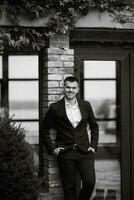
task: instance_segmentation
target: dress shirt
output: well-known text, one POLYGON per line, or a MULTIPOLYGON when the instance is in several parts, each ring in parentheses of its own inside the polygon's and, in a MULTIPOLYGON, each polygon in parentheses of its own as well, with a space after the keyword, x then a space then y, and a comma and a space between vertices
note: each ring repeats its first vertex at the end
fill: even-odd
POLYGON ((76 127, 81 120, 82 118, 80 110, 78 105, 77 98, 74 105, 71 105, 66 99, 65 97, 65 104, 66 112, 67 116, 74 128, 76 127))

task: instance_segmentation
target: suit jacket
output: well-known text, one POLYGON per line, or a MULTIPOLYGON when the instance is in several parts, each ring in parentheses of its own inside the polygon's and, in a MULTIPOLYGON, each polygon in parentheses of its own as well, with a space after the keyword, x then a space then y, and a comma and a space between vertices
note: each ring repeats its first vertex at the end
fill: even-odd
POLYGON ((99 133, 98 129, 98 125, 95 118, 93 111, 89 102, 79 99, 77 99, 82 118, 81 120, 76 127, 76 128, 73 127, 67 116, 65 106, 65 100, 63 97, 62 99, 56 102, 51 104, 49 109, 44 117, 41 129, 42 138, 48 152, 49 153, 50 153, 57 147, 64 147, 65 149, 66 150, 70 148, 75 144, 77 144, 78 148, 85 152, 88 152, 88 149, 90 146, 97 150, 98 138, 98 133, 99 133), (55 144, 53 144, 50 138, 49 131, 51 128, 55 128, 57 133, 56 137, 55 144), (91 137, 91 141, 89 141, 89 139, 87 129, 87 124, 89 124, 91 137))

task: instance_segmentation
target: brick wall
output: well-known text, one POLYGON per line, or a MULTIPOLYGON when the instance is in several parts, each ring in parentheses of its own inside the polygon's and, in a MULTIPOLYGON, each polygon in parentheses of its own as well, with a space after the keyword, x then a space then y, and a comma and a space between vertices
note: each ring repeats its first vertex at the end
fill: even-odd
MULTIPOLYGON (((69 40, 68 36, 57 36, 50 38, 50 44, 49 48, 44 51, 43 66, 43 67, 42 96, 43 114, 44 116, 50 104, 58 100, 62 97, 62 91, 63 81, 66 76, 74 74, 74 51, 73 49, 69 49, 69 40)), ((48 155, 47 152, 44 152, 44 187, 41 194, 40 195, 38 200, 64 200, 62 188, 58 171, 57 162, 55 156, 51 155, 48 155)), ((105 184, 107 184, 105 178, 100 180, 100 186, 98 178, 101 178, 103 173, 99 172, 97 168, 95 172, 98 172, 97 177, 97 184, 93 195, 92 200, 105 200, 103 199, 116 200, 121 198, 117 198, 116 189, 116 188, 111 187, 105 188, 105 184)), ((55 130, 51 130, 50 133, 51 137, 54 142, 55 139, 55 130)), ((99 166, 99 170, 102 169, 105 171, 107 169, 99 166)), ((110 173, 113 173, 115 176, 115 171, 110 170, 110 173)), ((106 165, 105 162, 104 165, 106 165)), ((117 174, 118 176, 118 171, 117 174)))
MULTIPOLYGON (((63 81, 66 76, 73 75, 74 73, 74 51, 73 49, 69 49, 69 36, 57 35, 50 38, 50 43, 49 48, 45 50, 45 55, 43 59, 44 60, 43 69, 43 83, 42 88, 43 86, 42 95, 43 99, 42 100, 43 110, 43 114, 44 116, 50 104, 58 100, 62 97, 62 91, 63 81)), ((57 163, 56 158, 52 155, 47 155, 47 152, 44 152, 44 173, 45 171, 44 178, 45 182, 44 187, 45 192, 41 193, 39 199, 42 200, 63 200, 63 192, 62 188, 58 171, 57 163)), ((55 131, 51 129, 50 134, 53 141, 54 141, 55 137, 55 131)))

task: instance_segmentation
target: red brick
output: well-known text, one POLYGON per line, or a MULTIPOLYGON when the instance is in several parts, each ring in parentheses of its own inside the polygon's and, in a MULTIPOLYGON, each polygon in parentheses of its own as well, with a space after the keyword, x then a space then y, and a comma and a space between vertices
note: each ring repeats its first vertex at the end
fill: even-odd
POLYGON ((55 61, 57 62, 53 61, 49 61, 47 62, 46 62, 45 66, 48 67, 62 67, 63 66, 63 62, 61 61, 55 61))
POLYGON ((60 86, 58 81, 48 81, 47 84, 48 84, 48 88, 51 87, 51 88, 54 87, 52 88, 59 87, 60 86))
POLYGON ((48 171, 50 174, 53 173, 59 173, 59 169, 56 167, 52 167, 54 168, 49 168, 48 171))
POLYGON ((59 61, 59 57, 60 59, 59 55, 48 54, 46 58, 48 61, 59 61))
POLYGON ((54 173, 56 174, 52 173, 54 174, 49 174, 49 181, 51 181, 52 179, 52 181, 56 180, 56 181, 60 180, 60 176, 59 173, 54 173))
POLYGON ((54 194, 59 194, 63 193, 63 192, 62 188, 50 188, 49 191, 50 195, 51 193, 54 194))
POLYGON ((56 81, 57 80, 62 80, 62 75, 58 74, 49 74, 48 73, 47 80, 51 80, 49 81, 54 80, 56 81))
POLYGON ((48 88, 47 90, 47 88, 43 90, 43 94, 51 95, 52 94, 60 94, 58 95, 62 94, 62 88, 48 88))
POLYGON ((69 48, 69 36, 65 35, 55 35, 51 37, 50 38, 50 48, 60 48, 58 47, 63 48, 69 48))
POLYGON ((60 71, 60 73, 67 74, 73 74, 74 73, 74 69, 72 68, 62 68, 58 71, 60 71))
POLYGON ((43 95, 43 98, 44 100, 53 101, 59 100, 59 95, 43 95))
POLYGON ((48 54, 55 54, 60 55, 58 54, 63 54, 63 50, 60 48, 48 48, 47 51, 48 54))
POLYGON ((73 55, 74 54, 74 50, 73 49, 63 48, 48 48, 47 51, 48 54, 52 54, 56 55, 57 53, 57 55, 66 54, 73 55))
POLYGON ((63 65, 63 67, 72 67, 73 69, 74 65, 74 62, 65 62, 64 60, 63 65))
POLYGON ((51 68, 46 68, 42 71, 44 71, 44 74, 58 74, 59 72, 59 68, 55 68, 53 67, 51 68))
POLYGON ((55 157, 55 160, 53 160, 49 161, 49 167, 57 167, 57 159, 55 157))
POLYGON ((74 56, 72 55, 60 55, 60 61, 74 61, 74 56))
POLYGON ((59 181, 49 181, 49 187, 52 188, 60 188, 61 186, 61 182, 59 181))

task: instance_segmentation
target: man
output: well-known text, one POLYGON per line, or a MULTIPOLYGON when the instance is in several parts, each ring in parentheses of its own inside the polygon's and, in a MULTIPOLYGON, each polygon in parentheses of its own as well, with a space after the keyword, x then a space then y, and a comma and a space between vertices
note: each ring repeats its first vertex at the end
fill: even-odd
POLYGON ((82 187, 79 196, 79 200, 89 200, 92 194, 94 188, 95 182, 95 176, 94 161, 95 151, 97 150, 98 138, 98 125, 94 116, 90 103, 86 101, 75 98, 79 91, 78 81, 75 77, 69 76, 64 81, 64 98, 55 103, 51 104, 49 109, 43 121, 42 130, 42 134, 44 143, 49 153, 52 153, 57 156, 57 160, 59 168, 59 171, 65 196, 65 200, 77 200, 75 191, 76 177, 76 171, 78 170, 82 180, 82 187), (57 134, 55 144, 55 146, 52 142, 49 136, 49 132, 50 128, 54 128, 57 130, 57 134), (87 130, 87 124, 90 127, 91 141, 89 141, 87 130))

